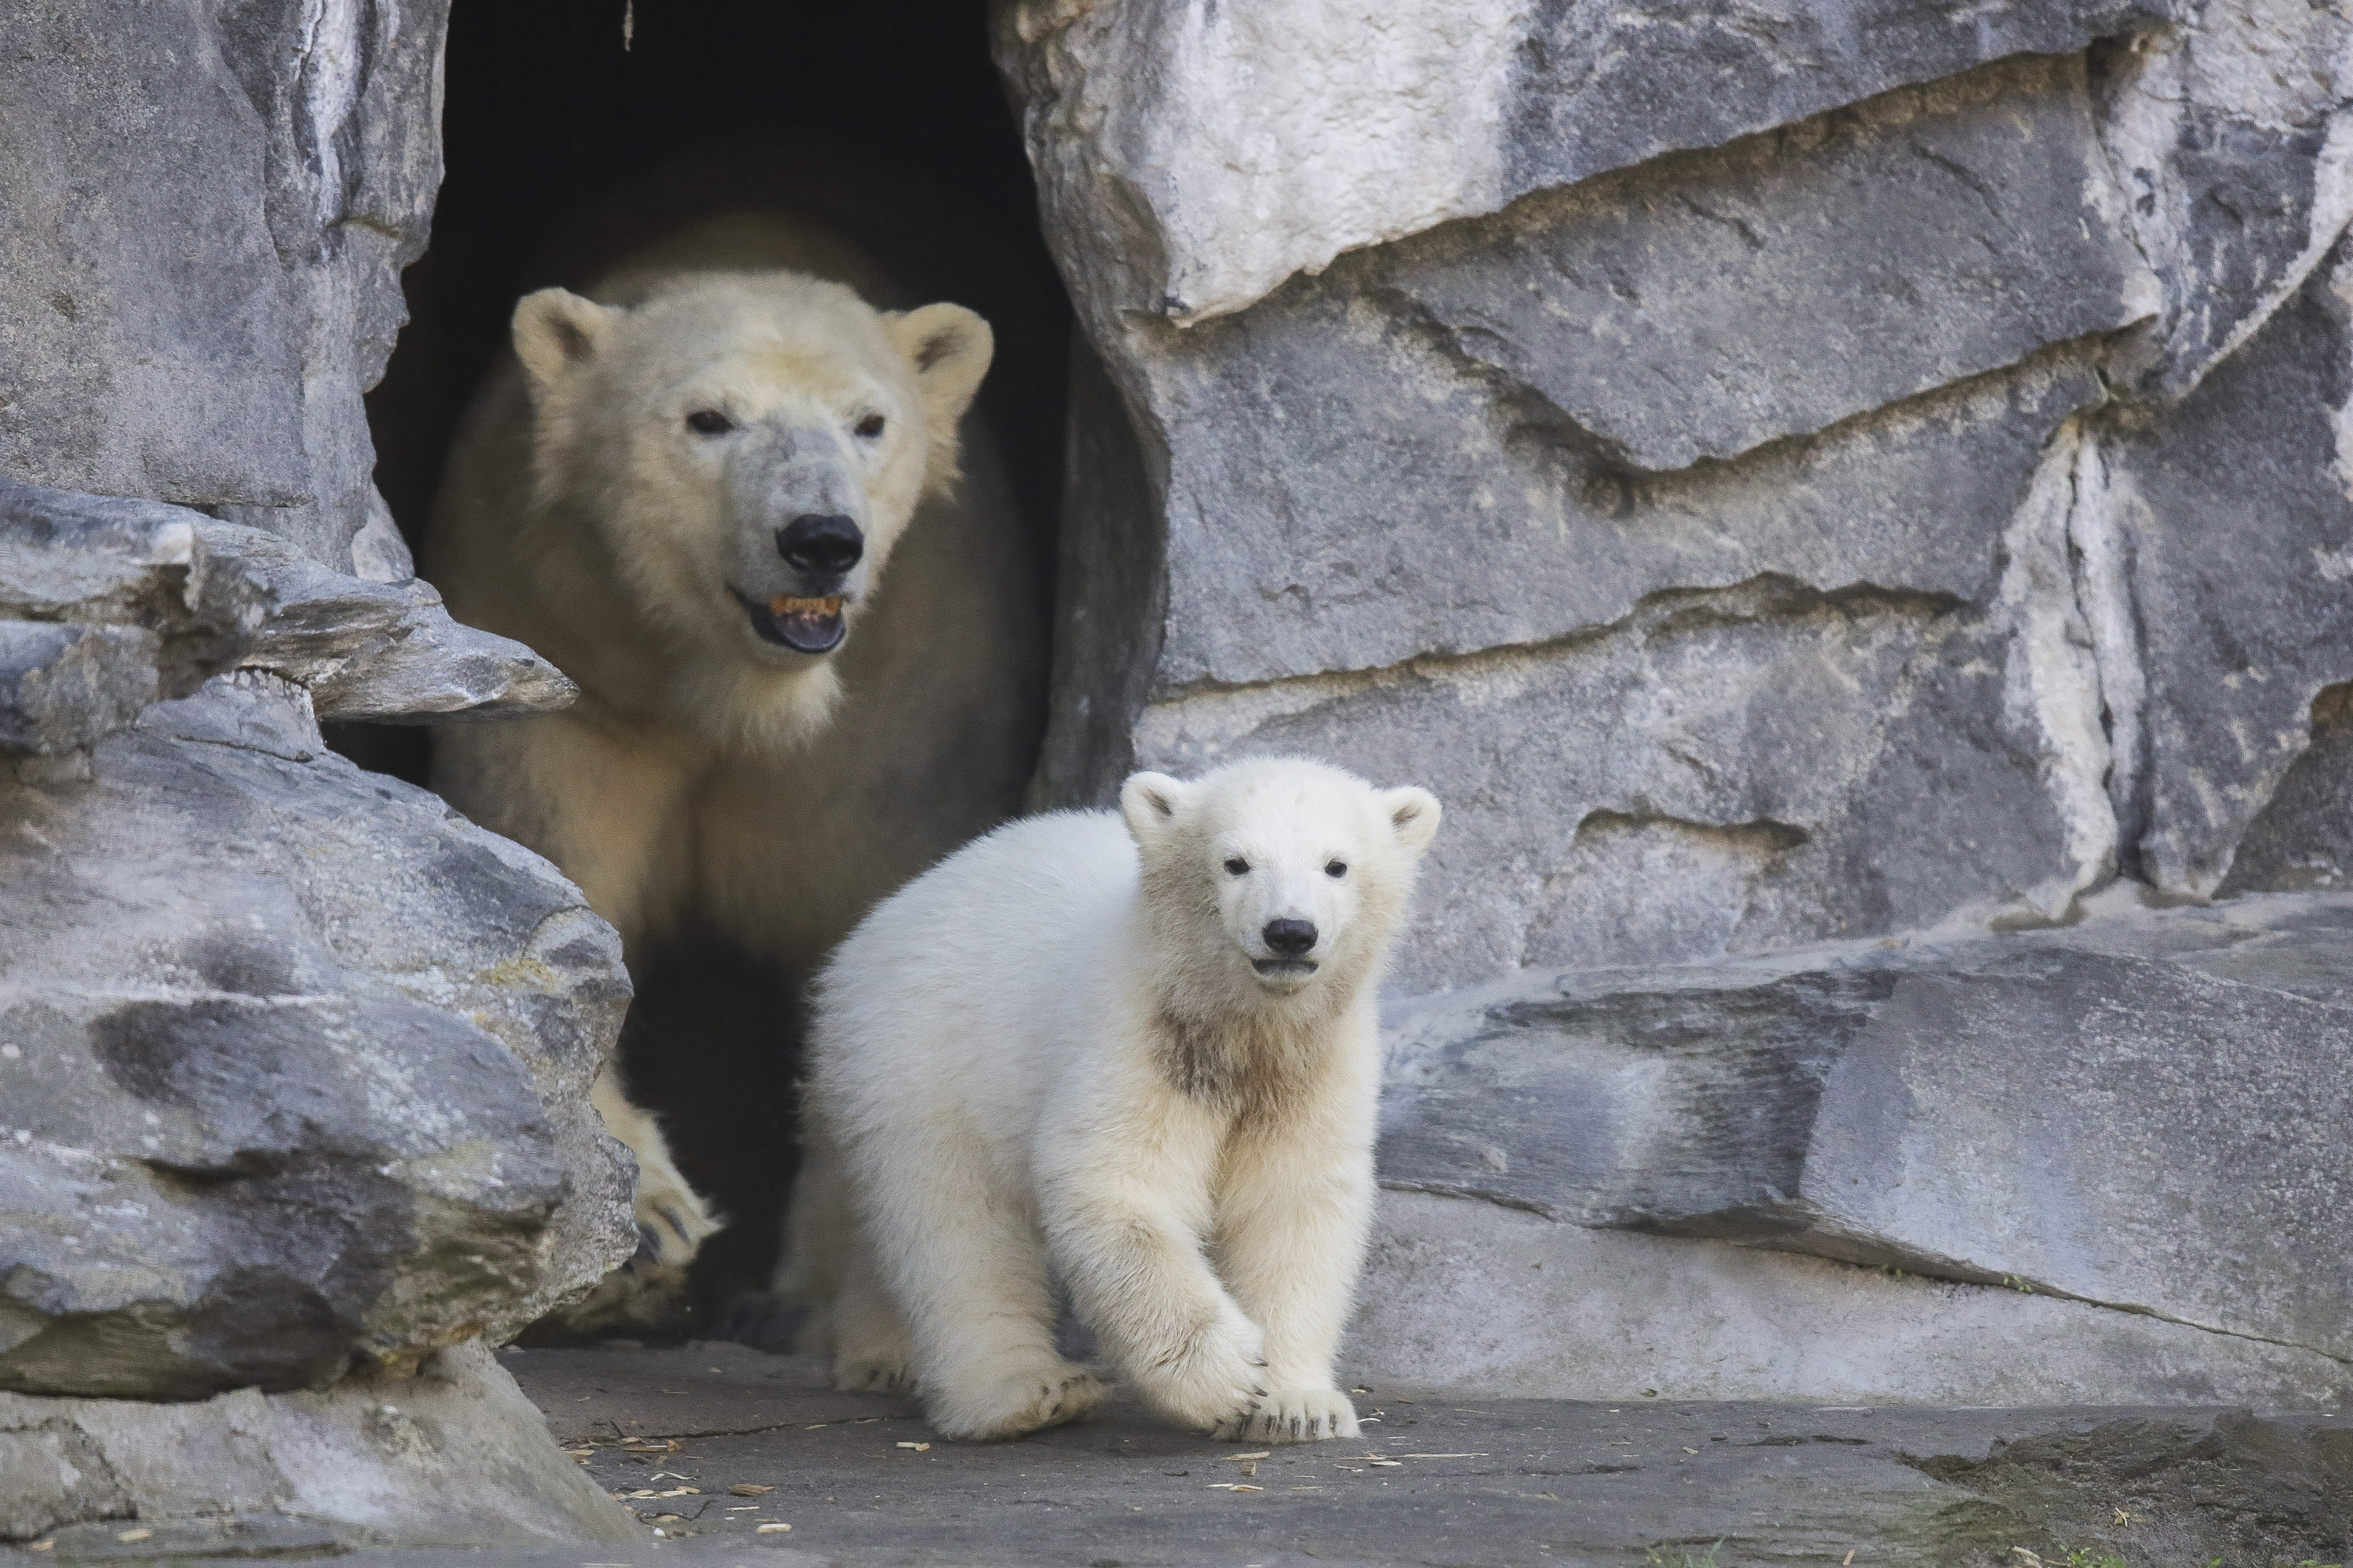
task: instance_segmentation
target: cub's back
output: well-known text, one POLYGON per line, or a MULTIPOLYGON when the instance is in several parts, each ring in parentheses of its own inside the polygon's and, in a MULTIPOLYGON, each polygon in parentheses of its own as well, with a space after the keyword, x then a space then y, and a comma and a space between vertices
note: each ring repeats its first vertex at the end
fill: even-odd
POLYGON ((993 1107, 1018 1122, 1036 1101, 1039 1075, 1062 1050, 1100 1032, 1125 980, 1124 953, 1137 890, 1137 861, 1132 840, 1115 813, 1055 813, 1010 824, 969 845, 884 900, 843 941, 818 982, 814 1048, 818 1080, 837 1116, 887 1106, 899 1116, 923 1100, 987 1116, 993 1107))

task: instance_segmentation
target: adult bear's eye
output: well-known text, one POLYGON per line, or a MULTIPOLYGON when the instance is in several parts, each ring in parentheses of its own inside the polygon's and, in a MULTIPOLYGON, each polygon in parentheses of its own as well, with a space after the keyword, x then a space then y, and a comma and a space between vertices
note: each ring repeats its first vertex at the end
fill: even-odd
POLYGON ((707 436, 723 435, 734 429, 734 422, 724 413, 716 409, 705 408, 691 412, 686 417, 686 426, 698 434, 707 436))
POLYGON ((880 414, 870 414, 858 422, 854 428, 855 434, 863 438, 871 439, 879 437, 883 432, 886 424, 885 417, 880 414))
POLYGON ((1335 879, 1345 877, 1348 868, 1345 862, 1336 858, 1328 862, 1324 868, 1326 874, 1335 879))
POLYGON ((1227 859, 1224 863, 1224 869, 1231 875, 1239 877, 1247 873, 1250 869, 1249 862, 1245 859, 1238 857, 1227 859))

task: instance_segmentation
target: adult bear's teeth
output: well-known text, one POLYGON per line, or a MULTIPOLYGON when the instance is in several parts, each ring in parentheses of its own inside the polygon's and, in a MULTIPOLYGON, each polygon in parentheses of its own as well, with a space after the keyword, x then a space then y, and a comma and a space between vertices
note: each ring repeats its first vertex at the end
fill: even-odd
POLYGON ((842 603, 840 596, 818 598, 778 595, 770 602, 769 608, 772 616, 807 615, 830 616, 839 613, 842 603))

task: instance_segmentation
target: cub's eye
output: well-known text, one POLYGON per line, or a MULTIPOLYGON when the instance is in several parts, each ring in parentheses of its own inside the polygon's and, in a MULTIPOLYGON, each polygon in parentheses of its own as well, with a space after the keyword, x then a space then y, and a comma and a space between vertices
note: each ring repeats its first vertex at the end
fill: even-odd
POLYGON ((859 421, 854 427, 855 434, 860 437, 871 440, 879 437, 882 433, 886 425, 885 416, 880 414, 870 414, 859 421))
POLYGON ((702 436, 717 436, 725 434, 736 428, 734 422, 724 413, 716 409, 705 408, 693 411, 687 416, 685 422, 690 429, 702 436))
POLYGON ((1249 862, 1243 858, 1238 857, 1226 859, 1224 868, 1229 874, 1238 877, 1246 874, 1250 868, 1249 862))
POLYGON ((1344 861, 1335 858, 1328 862, 1324 868, 1326 875, 1335 879, 1344 878, 1349 868, 1344 861))

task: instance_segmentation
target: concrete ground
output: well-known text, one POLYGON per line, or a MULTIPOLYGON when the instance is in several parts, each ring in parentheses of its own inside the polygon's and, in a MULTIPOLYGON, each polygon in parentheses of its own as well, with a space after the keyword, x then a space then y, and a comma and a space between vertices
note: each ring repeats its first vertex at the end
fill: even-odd
POLYGON ((1366 1439, 1271 1449, 1213 1443, 1117 1402, 1096 1419, 1013 1444, 972 1446, 934 1441, 910 1400, 828 1391, 814 1363, 722 1342, 672 1349, 507 1352, 502 1358, 577 1460, 645 1525, 643 1547, 419 1553, 364 1552, 338 1560, 351 1568, 435 1568, 459 1563, 546 1568, 818 1568, 894 1564, 1018 1568, 1341 1568, 1346 1565, 1514 1568, 1537 1565, 1955 1564, 2065 1564, 2106 1568, 2262 1568, 2346 1562, 2353 1515, 2353 1416, 2185 1410, 1836 1408, 1634 1401, 1615 1405, 1461 1395, 1376 1386, 1358 1395, 1366 1439))

